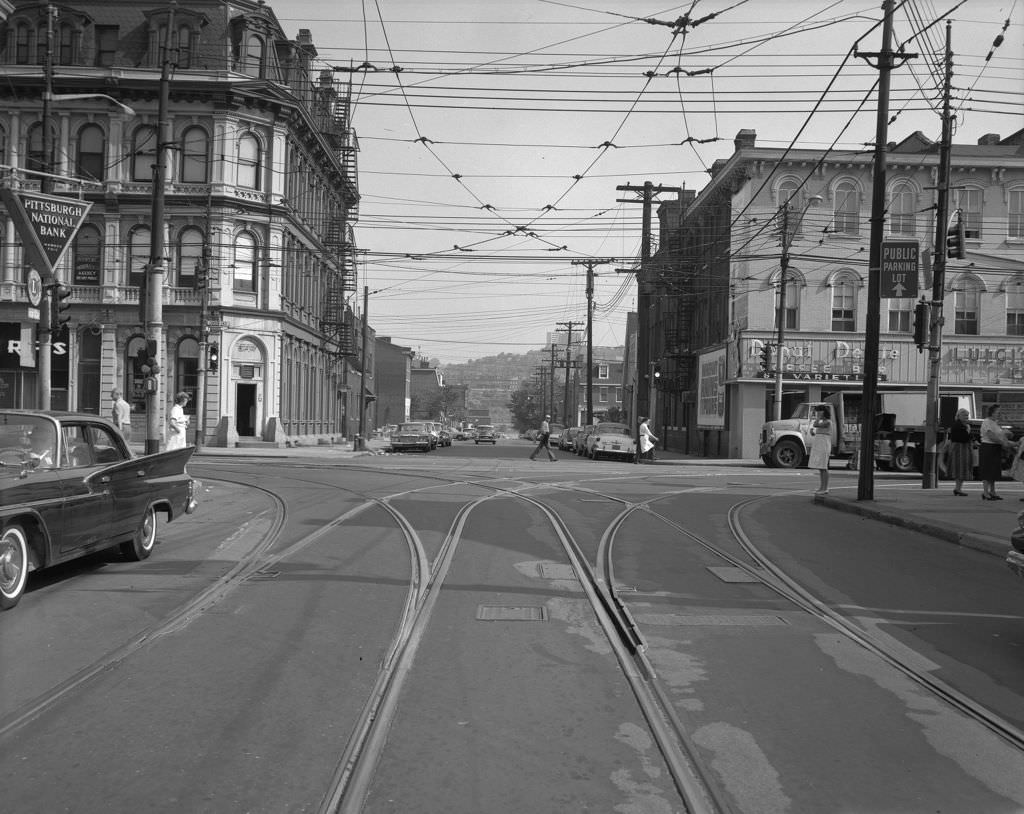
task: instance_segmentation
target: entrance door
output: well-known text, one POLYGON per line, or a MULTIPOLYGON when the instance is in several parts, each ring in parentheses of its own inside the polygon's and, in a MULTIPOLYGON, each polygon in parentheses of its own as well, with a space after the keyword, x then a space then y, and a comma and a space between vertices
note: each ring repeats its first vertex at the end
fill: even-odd
POLYGON ((238 383, 236 387, 236 432, 241 437, 254 437, 256 433, 257 384, 238 383))

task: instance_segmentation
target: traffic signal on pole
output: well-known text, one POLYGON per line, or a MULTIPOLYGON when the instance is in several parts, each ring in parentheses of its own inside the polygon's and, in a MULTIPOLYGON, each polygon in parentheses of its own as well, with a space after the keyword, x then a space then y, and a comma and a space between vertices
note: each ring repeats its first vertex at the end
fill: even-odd
POLYGON ((660 362, 655 362, 653 366, 653 376, 656 380, 660 378, 662 374, 661 371, 661 367, 660 362))
POLYGON ((946 242, 947 246, 947 257, 953 259, 963 259, 965 256, 965 226, 962 215, 962 212, 958 209, 956 223, 951 226, 947 234, 946 242))
POLYGON ((915 344, 921 353, 929 345, 930 323, 930 309, 928 304, 923 298, 915 305, 913 331, 915 344))
POLYGON ((760 357, 759 364, 762 370, 766 372, 771 369, 771 353, 772 345, 768 343, 763 343, 760 349, 759 354, 760 357))
POLYGON ((195 287, 197 291, 202 291, 208 288, 208 273, 206 263, 201 262, 196 264, 195 271, 195 287))
POLYGON ((208 363, 207 368, 209 373, 216 373, 218 369, 219 359, 219 347, 215 344, 211 344, 208 349, 208 363))
POLYGON ((149 377, 156 376, 160 371, 160 366, 157 357, 157 341, 151 339, 146 341, 146 346, 137 350, 137 359, 139 363, 140 370, 143 375, 149 377))
POLYGON ((58 330, 69 323, 70 317, 70 303, 66 302, 73 292, 71 287, 60 284, 54 287, 53 292, 54 314, 53 325, 54 329, 58 330))

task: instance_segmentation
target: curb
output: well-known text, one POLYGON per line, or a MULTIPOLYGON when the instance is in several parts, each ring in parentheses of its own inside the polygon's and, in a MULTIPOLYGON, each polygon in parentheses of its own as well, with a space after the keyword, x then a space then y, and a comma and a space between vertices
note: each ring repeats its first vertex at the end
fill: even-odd
POLYGON ((859 503, 855 503, 823 495, 814 495, 814 503, 923 533, 935 538, 963 547, 1004 558, 1011 547, 1007 541, 990 535, 972 532, 966 532, 947 525, 939 525, 912 515, 901 516, 890 511, 859 503))

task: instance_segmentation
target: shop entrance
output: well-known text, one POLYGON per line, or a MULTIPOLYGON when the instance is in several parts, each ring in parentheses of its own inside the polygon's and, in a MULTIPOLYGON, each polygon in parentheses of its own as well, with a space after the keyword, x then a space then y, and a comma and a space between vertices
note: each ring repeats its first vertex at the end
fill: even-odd
POLYGON ((254 437, 256 433, 257 384, 239 383, 236 386, 236 431, 239 437, 254 437))

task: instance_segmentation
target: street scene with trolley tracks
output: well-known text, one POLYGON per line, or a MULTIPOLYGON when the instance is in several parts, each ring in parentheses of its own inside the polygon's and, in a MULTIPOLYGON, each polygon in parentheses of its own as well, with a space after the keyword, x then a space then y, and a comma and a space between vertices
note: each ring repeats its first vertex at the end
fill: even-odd
POLYGON ((198 458, 190 469, 202 485, 197 515, 161 529, 156 554, 143 564, 88 558, 31 585, 19 608, 3 616, 6 684, 0 716, 0 754, 10 771, 7 796, 15 810, 196 811, 1014 811, 1024 809, 1022 676, 1019 580, 995 558, 812 502, 809 474, 704 463, 680 467, 565 461, 538 469, 522 443, 430 458, 198 458))

